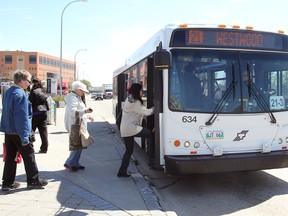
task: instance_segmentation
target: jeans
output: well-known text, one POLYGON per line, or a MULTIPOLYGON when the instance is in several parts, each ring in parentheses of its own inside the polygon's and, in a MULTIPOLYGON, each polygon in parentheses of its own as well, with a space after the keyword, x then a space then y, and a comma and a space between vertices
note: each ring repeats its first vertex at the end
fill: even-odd
POLYGON ((154 147, 153 134, 150 130, 146 128, 142 128, 142 130, 137 134, 133 136, 127 137, 123 137, 126 149, 126 150, 123 156, 121 165, 118 172, 120 174, 127 174, 127 168, 128 170, 130 160, 133 153, 134 147, 134 137, 140 137, 147 138, 148 142, 147 143, 147 152, 149 159, 154 158, 154 147))
POLYGON ((3 175, 2 179, 3 181, 2 185, 8 185, 13 184, 15 180, 17 167, 17 163, 15 160, 18 151, 19 151, 23 159, 26 175, 28 184, 34 182, 38 182, 39 180, 39 173, 35 158, 34 149, 33 144, 31 143, 23 147, 19 136, 17 135, 13 135, 5 134, 6 157, 5 165, 4 166, 3 175))
POLYGON ((65 163, 66 164, 70 166, 80 167, 81 166, 79 162, 82 151, 82 149, 77 149, 79 150, 73 150, 71 151, 69 156, 65 163))

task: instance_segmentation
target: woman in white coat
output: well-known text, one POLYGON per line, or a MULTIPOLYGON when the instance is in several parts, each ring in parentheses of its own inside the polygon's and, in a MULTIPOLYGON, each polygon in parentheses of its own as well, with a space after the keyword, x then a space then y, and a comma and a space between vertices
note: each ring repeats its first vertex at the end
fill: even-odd
MULTIPOLYGON (((83 96, 85 92, 88 92, 86 85, 79 81, 74 81, 72 84, 72 92, 67 95, 66 95, 65 99, 66 105, 65 115, 64 119, 65 127, 69 133, 70 134, 72 125, 75 124, 76 118, 76 112, 78 112, 80 117, 84 120, 86 125, 87 123, 87 119, 91 120, 93 123, 94 119, 92 116, 87 115, 87 113, 91 113, 92 109, 91 108, 87 109, 85 103, 83 102, 81 97, 83 96)), ((79 162, 82 151, 82 149, 76 149, 78 150, 73 150, 71 151, 69 156, 64 165, 65 168, 72 171, 76 171, 79 169, 84 169, 86 168, 79 163, 79 162)))
POLYGON ((143 93, 141 84, 137 83, 133 83, 128 91, 129 95, 125 101, 124 106, 122 112, 122 118, 120 128, 121 137, 123 137, 126 149, 125 153, 124 153, 121 165, 117 175, 119 177, 127 177, 132 176, 126 172, 129 165, 130 159, 134 149, 134 137, 143 137, 148 138, 147 149, 148 147, 148 155, 150 160, 152 160, 154 151, 151 148, 153 141, 153 136, 152 132, 148 129, 141 126, 141 120, 143 116, 153 115, 154 111, 154 107, 147 109, 143 104, 142 95, 143 93))

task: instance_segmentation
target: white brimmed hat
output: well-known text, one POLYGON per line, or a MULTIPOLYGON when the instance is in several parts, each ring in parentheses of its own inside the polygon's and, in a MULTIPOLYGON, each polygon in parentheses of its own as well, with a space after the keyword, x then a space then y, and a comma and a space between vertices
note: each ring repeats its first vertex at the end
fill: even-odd
POLYGON ((79 89, 87 93, 89 92, 87 89, 86 85, 79 81, 74 81, 72 84, 72 91, 74 91, 78 89, 79 89))

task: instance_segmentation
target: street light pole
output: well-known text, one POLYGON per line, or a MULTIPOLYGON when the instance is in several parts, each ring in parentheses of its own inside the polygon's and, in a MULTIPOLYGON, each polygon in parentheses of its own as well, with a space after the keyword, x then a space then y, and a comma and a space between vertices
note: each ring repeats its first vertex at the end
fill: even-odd
POLYGON ((60 68, 60 96, 62 96, 62 64, 63 66, 62 61, 63 61, 62 58, 62 46, 63 30, 63 16, 66 9, 70 4, 77 2, 88 2, 88 0, 76 0, 74 1, 73 1, 67 4, 63 10, 61 16, 61 25, 60 46, 60 66, 59 64, 60 68))
POLYGON ((78 80, 78 75, 77 77, 78 73, 77 75, 76 65, 77 67, 76 62, 76 58, 77 54, 81 51, 87 51, 87 49, 81 49, 77 51, 74 57, 74 81, 77 80, 78 80))
MULTIPOLYGON (((81 65, 85 65, 87 63, 82 63, 78 65, 77 70, 77 76, 80 81, 79 76, 79 69, 81 65)), ((84 79, 84 76, 81 78, 84 79)))

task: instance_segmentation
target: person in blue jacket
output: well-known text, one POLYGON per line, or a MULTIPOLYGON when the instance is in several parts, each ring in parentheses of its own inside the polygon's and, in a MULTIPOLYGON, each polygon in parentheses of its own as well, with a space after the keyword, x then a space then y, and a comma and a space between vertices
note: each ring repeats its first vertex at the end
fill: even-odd
POLYGON ((2 183, 2 191, 7 191, 18 188, 21 184, 19 182, 15 181, 17 165, 15 158, 18 151, 19 151, 23 158, 27 180, 27 188, 34 189, 41 189, 48 184, 47 180, 41 179, 39 177, 39 173, 35 158, 35 154, 32 142, 30 140, 32 130, 31 126, 32 114, 32 107, 25 92, 31 82, 31 74, 25 70, 18 70, 14 72, 14 84, 7 90, 2 98, 2 108, 1 125, 0 130, 5 133, 6 158, 3 172, 2 183))

